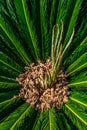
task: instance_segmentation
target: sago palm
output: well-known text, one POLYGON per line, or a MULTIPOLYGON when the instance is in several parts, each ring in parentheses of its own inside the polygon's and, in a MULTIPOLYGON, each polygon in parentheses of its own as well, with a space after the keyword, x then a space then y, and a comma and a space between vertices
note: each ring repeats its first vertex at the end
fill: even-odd
POLYGON ((87 130, 87 1, 85 0, 0 0, 0 130, 78 130, 87 130))

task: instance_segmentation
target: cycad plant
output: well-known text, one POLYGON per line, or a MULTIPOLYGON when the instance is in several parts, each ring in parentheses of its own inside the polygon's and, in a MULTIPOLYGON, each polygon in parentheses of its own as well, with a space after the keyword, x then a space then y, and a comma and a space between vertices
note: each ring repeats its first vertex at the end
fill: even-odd
POLYGON ((0 130, 87 130, 87 1, 85 0, 0 0, 0 130))

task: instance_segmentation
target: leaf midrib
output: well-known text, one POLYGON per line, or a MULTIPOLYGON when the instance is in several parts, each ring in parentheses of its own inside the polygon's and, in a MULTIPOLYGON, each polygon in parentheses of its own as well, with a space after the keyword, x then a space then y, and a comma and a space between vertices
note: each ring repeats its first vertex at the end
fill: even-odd
POLYGON ((20 51, 18 51, 18 49, 15 45, 14 42, 11 37, 10 38, 8 34, 2 25, 0 23, 0 25, 2 29, 11 41, 12 42, 20 55, 21 55, 25 62, 27 61, 25 59, 22 52, 21 54, 20 51))
POLYGON ((50 130, 52 130, 52 125, 51 121, 50 110, 49 111, 49 122, 50 130))
POLYGON ((87 104, 84 103, 72 97, 70 97, 70 99, 82 105, 87 107, 87 104))
POLYGON ((30 105, 26 110, 27 111, 23 111, 25 112, 17 119, 19 120, 16 120, 16 121, 12 126, 10 129, 11 130, 13 130, 16 125, 22 118, 28 110, 29 109, 31 109, 30 105))
POLYGON ((72 110, 66 103, 65 105, 75 116, 79 119, 86 125, 87 125, 87 122, 85 121, 72 110))

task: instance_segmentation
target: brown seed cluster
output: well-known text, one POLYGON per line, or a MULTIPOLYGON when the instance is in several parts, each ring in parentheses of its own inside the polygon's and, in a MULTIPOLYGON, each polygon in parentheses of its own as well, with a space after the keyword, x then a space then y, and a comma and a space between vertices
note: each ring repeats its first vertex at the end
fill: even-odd
POLYGON ((50 59, 49 59, 44 63, 43 63, 40 61, 39 60, 37 64, 32 63, 29 67, 25 67, 25 71, 26 70, 24 74, 19 75, 19 79, 18 77, 17 80, 21 86, 22 86, 20 90, 20 94, 19 95, 23 97, 26 101, 26 102, 30 103, 31 106, 36 105, 36 109, 39 110, 49 109, 52 105, 56 108, 59 109, 60 105, 61 105, 67 101, 68 99, 69 92, 67 86, 66 87, 67 83, 67 77, 64 71, 62 70, 60 70, 59 74, 57 76, 55 83, 54 82, 53 86, 49 86, 49 84, 48 77, 46 80, 46 74, 51 73, 52 69, 52 65, 50 59), (46 82, 48 83, 45 83, 46 82))

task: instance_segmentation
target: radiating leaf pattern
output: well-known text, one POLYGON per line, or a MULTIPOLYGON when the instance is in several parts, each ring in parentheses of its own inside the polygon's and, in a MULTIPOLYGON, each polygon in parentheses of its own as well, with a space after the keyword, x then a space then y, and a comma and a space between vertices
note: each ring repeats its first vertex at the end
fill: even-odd
MULTIPOLYGON (((0 0, 0 130, 59 130, 87 130, 87 1, 85 0, 0 0), (40 59, 45 60, 51 56, 52 29, 54 25, 59 25, 59 31, 63 37, 61 41, 63 48, 62 46, 63 52, 65 48, 66 48, 74 28, 75 31, 73 39, 67 50, 64 54, 64 57, 62 62, 66 72, 68 76, 68 87, 70 91, 69 101, 59 108, 61 109, 56 111, 52 105, 51 109, 43 111, 44 112, 39 112, 35 110, 35 106, 33 107, 31 106, 22 99, 17 96, 19 92, 20 86, 16 80, 16 76, 17 77, 24 71, 24 67, 28 65, 33 62, 35 62, 40 59), (63 33, 61 30, 62 28, 61 24, 61 20, 64 26, 63 33)), ((59 33, 55 31, 56 36, 59 33)))

